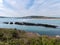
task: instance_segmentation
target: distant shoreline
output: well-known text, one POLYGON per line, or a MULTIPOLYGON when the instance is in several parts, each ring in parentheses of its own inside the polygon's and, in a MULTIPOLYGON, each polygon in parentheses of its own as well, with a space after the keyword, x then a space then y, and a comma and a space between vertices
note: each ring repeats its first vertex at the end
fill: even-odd
POLYGON ((9 18, 20 19, 50 19, 48 20, 53 19, 59 19, 60 21, 60 17, 53 17, 41 16, 30 16, 18 17, 5 17, 1 16, 0 18, 9 18))
MULTIPOLYGON (((60 20, 60 19, 48 18, 29 18, 30 19, 41 19, 52 20, 60 20)), ((24 17, 23 19, 25 19, 24 17)), ((27 18, 27 19, 28 19, 28 18, 27 18)))

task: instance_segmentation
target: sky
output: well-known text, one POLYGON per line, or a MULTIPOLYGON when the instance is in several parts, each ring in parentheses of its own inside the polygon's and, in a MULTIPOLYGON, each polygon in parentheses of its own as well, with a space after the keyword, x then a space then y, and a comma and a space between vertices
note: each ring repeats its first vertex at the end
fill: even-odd
POLYGON ((60 17, 60 0, 0 0, 0 16, 14 17, 18 17, 31 16, 45 16, 56 17, 60 17))

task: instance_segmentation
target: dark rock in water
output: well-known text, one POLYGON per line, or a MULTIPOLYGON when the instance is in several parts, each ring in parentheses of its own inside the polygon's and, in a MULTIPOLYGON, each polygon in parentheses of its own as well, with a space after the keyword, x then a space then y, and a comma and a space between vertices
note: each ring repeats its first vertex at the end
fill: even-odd
POLYGON ((23 23, 17 22, 14 23, 18 25, 23 25, 23 23))
MULTIPOLYGON (((58 27, 54 25, 44 24, 38 24, 26 22, 15 22, 16 25, 23 25, 34 26, 39 26, 48 27, 52 28, 56 28, 58 27)), ((5 24, 9 24, 9 22, 4 22, 5 24)), ((10 24, 13 24, 13 22, 10 22, 10 24)))
POLYGON ((2 23, 9 24, 9 22, 8 22, 4 22, 2 23))
POLYGON ((10 22, 10 24, 13 24, 13 22, 10 22))
POLYGON ((31 23, 29 23, 23 22, 24 26, 25 25, 35 26, 37 24, 31 23))
POLYGON ((53 28, 57 28, 58 27, 54 25, 44 24, 37 24, 33 23, 23 22, 15 22, 15 24, 19 25, 23 25, 34 26, 41 26, 53 28))
POLYGON ((47 27, 56 28, 58 26, 46 24, 36 24, 36 26, 42 26, 47 27))

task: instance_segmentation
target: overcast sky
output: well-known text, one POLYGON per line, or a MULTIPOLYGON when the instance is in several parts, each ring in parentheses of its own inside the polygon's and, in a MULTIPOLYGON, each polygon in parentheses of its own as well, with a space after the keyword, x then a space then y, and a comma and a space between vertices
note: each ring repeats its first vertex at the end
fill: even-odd
POLYGON ((0 0, 0 16, 4 16, 17 17, 28 16, 32 15, 30 16, 47 16, 60 17, 60 0, 0 0))

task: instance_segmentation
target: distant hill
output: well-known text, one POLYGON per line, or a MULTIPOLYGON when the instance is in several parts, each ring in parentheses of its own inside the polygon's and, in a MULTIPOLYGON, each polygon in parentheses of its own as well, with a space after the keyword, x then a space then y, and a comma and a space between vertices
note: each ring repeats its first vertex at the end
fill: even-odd
POLYGON ((19 18, 30 19, 34 19, 32 18, 37 19, 60 19, 60 17, 52 17, 40 16, 27 16, 23 17, 17 17, 15 18, 19 18))
POLYGON ((19 17, 8 17, 0 16, 0 18, 12 18, 23 19, 21 18, 26 19, 60 19, 60 17, 53 17, 41 16, 31 16, 19 17))

